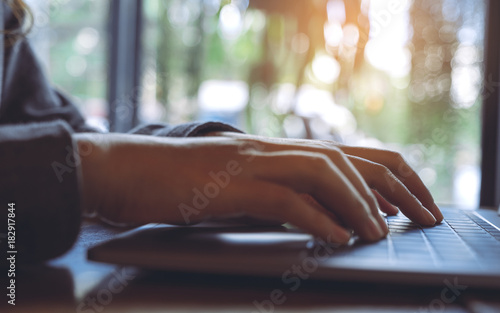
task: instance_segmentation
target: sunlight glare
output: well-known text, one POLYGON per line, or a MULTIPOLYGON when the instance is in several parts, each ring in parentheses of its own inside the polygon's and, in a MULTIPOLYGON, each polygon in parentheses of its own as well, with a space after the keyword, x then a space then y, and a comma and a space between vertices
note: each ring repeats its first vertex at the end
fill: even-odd
POLYGON ((315 77, 325 84, 330 84, 334 83, 337 79, 340 73, 340 66, 336 59, 328 55, 324 54, 318 54, 314 59, 312 63, 312 71, 315 77))

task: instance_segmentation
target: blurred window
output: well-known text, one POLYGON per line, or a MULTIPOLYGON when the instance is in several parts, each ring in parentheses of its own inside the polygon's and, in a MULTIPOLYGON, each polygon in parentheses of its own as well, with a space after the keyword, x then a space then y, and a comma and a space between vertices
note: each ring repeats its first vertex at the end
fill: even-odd
MULTIPOLYGON (((359 1, 325 0, 138 0, 143 12, 140 85, 132 90, 134 97, 140 97, 137 120, 144 123, 157 122, 181 123, 196 120, 218 120, 231 123, 251 133, 272 136, 338 140, 347 144, 379 147, 400 151, 417 171, 439 202, 466 205, 477 205, 480 176, 480 104, 499 83, 483 79, 485 1, 463 0, 365 0, 359 1)), ((92 124, 107 128, 107 57, 113 58, 108 49, 107 27, 111 0, 28 0, 35 13, 35 28, 30 37, 53 82, 77 99, 84 114, 92 124)))
POLYGON ((249 132, 265 135, 338 140, 350 144, 393 149, 402 152, 440 202, 464 205, 478 204, 480 145, 480 107, 483 98, 489 96, 482 93, 483 86, 494 88, 495 83, 482 80, 485 1, 462 0, 410 1, 374 0, 353 1, 331 0, 308 1, 298 0, 144 0, 145 19, 143 45, 143 91, 139 119, 149 122, 162 121, 177 123, 195 119, 228 121, 249 132))
POLYGON ((94 0, 25 0, 33 11, 34 21, 34 27, 29 36, 35 51, 45 68, 46 72, 54 84, 71 96, 79 106, 89 124, 102 129, 107 129, 107 56, 107 30, 109 11, 109 1, 94 0))

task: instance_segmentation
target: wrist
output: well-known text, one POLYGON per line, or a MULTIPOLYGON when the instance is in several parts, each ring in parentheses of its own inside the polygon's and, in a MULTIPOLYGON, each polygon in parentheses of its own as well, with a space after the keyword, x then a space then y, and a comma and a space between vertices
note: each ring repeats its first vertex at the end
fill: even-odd
POLYGON ((99 201, 98 190, 100 189, 97 183, 101 180, 97 177, 98 173, 102 173, 102 168, 104 153, 102 147, 97 143, 103 140, 97 140, 98 136, 102 139, 106 135, 98 134, 83 133, 81 134, 74 134, 73 138, 76 148, 76 157, 79 161, 80 165, 79 169, 80 195, 80 205, 83 217, 95 217, 98 215, 99 201))

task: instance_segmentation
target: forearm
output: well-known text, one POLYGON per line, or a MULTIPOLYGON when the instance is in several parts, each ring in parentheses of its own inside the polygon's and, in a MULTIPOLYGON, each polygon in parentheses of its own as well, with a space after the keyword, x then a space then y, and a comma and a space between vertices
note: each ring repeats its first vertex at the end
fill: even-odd
MULTIPOLYGON (((172 224, 185 224, 177 208, 177 201, 180 192, 191 192, 189 188, 179 188, 183 185, 177 179, 186 179, 185 184, 193 183, 188 178, 173 174, 175 170, 186 173, 190 170, 188 164, 197 161, 189 161, 203 156, 190 154, 189 150, 193 147, 204 144, 208 139, 203 137, 189 138, 176 138, 149 136, 133 134, 104 134, 83 133, 72 135, 80 152, 82 178, 81 182, 82 190, 82 209, 84 216, 96 217, 109 223, 119 225, 142 224, 152 222, 162 222, 172 224), (158 207, 145 214, 142 208, 148 203, 158 203, 158 207), (166 194, 170 194, 170 202, 155 202, 166 194), (124 206, 130 209, 125 211, 124 206)), ((215 150, 218 142, 226 141, 221 137, 218 141, 211 141, 212 146, 215 150)))

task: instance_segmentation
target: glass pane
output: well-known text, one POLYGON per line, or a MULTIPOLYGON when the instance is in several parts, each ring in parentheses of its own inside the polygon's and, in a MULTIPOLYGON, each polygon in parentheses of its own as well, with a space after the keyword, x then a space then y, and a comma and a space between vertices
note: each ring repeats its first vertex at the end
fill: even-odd
POLYGON ((106 79, 107 63, 107 30, 109 1, 95 0, 26 0, 33 12, 34 20, 34 27, 29 37, 37 54, 45 68, 50 80, 58 87, 73 97, 90 125, 106 129, 108 124, 107 120, 106 79))
POLYGON ((332 0, 307 1, 297 0, 151 0, 144 2, 145 16, 143 96, 141 115, 143 122, 162 121, 177 123, 192 120, 219 120, 232 123, 249 132, 264 135, 337 140, 348 144, 379 147, 400 151, 418 172, 439 202, 474 206, 478 201, 480 145, 480 127, 479 114, 482 99, 489 95, 481 92, 483 85, 492 87, 495 82, 482 82, 485 1, 462 0, 410 1, 375 0, 352 1, 332 0))

